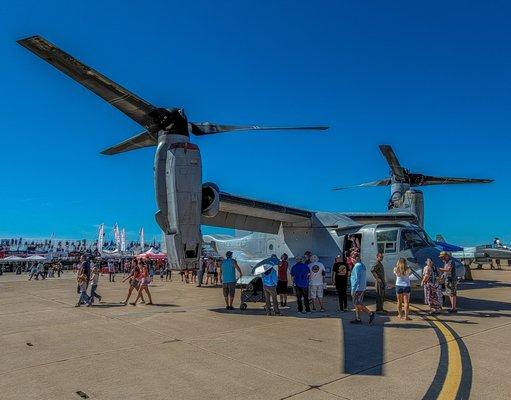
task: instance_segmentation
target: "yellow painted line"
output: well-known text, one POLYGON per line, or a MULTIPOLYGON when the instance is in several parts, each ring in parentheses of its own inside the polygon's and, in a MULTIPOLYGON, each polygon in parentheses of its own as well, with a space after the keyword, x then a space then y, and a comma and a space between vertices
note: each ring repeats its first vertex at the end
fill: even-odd
MULTIPOLYGON (((421 316, 426 320, 430 321, 435 325, 445 338, 447 346, 448 360, 447 372, 444 383, 437 399, 442 400, 450 400, 455 399, 461 384, 462 374, 462 364, 461 353, 458 342, 451 332, 441 320, 433 316, 421 316)), ((417 312, 424 311, 410 305, 410 308, 417 312)))

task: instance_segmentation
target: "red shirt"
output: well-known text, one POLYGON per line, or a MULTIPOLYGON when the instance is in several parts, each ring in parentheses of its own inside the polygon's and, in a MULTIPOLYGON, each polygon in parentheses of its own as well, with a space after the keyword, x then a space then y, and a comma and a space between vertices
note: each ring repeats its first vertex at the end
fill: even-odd
POLYGON ((278 280, 283 281, 287 281, 288 279, 287 273, 288 269, 288 262, 286 261, 282 261, 279 263, 278 270, 278 280))

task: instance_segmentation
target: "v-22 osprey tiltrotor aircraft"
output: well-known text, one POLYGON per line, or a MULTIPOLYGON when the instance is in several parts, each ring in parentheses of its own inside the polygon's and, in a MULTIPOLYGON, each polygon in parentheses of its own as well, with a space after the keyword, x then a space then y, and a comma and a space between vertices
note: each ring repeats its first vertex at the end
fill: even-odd
POLYGON ((256 130, 326 130, 325 126, 297 127, 277 127, 239 126, 189 122, 183 110, 179 108, 157 108, 61 50, 40 36, 32 36, 17 42, 102 98, 144 127, 145 131, 119 144, 104 150, 102 154, 110 155, 150 146, 157 146, 154 164, 155 189, 157 206, 156 220, 165 234, 169 262, 174 269, 197 268, 202 246, 201 224, 272 234, 280 234, 290 255, 298 255, 309 249, 314 251, 326 265, 330 265, 335 255, 346 250, 354 243, 361 245, 361 255, 364 262, 373 263, 377 251, 385 251, 386 262, 395 263, 394 257, 406 257, 413 269, 420 268, 427 256, 437 261, 438 250, 423 230, 423 192, 411 189, 412 186, 449 183, 485 183, 491 181, 459 178, 437 178, 411 173, 401 167, 389 146, 380 147, 389 162, 392 173, 390 178, 361 186, 373 186, 392 185, 392 195, 387 213, 342 213, 318 212, 288 207, 224 193, 213 183, 202 183, 200 149, 188 139, 190 133, 199 136, 233 131, 256 130))

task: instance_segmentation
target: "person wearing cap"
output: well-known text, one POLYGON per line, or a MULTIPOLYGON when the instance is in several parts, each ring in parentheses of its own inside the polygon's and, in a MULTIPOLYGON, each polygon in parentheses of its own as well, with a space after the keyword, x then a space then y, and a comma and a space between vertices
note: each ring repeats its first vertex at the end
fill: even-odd
POLYGON ((90 282, 91 286, 90 297, 90 304, 94 304, 94 298, 97 298, 101 303, 102 296, 100 295, 96 292, 99 281, 99 269, 96 265, 92 270, 92 273, 90 282))
POLYGON ((447 251, 443 251, 439 253, 439 257, 444 263, 444 267, 439 269, 439 271, 444 273, 446 278, 446 295, 449 296, 451 304, 451 309, 448 310, 449 313, 457 313, 457 285, 456 268, 454 262, 447 251))
POLYGON ((297 300, 297 304, 298 312, 304 313, 303 309, 302 300, 305 307, 305 312, 309 313, 310 313, 310 307, 308 294, 309 286, 309 279, 310 271, 308 265, 303 262, 301 255, 295 258, 296 263, 291 269, 290 273, 293 279, 293 283, 295 288, 297 300))
POLYGON ((236 270, 238 271, 240 279, 242 275, 242 272, 237 262, 232 257, 233 253, 230 251, 226 251, 226 259, 222 261, 221 268, 221 272, 223 293, 226 305, 226 310, 234 310, 234 307, 232 306, 235 294, 236 282, 236 270))

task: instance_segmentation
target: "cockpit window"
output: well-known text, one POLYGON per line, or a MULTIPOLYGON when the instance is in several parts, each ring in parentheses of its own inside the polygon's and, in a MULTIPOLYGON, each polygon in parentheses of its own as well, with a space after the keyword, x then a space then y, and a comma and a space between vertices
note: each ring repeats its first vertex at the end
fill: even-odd
POLYGON ((391 230, 381 230, 376 232, 376 235, 378 251, 385 254, 392 253, 396 253, 397 247, 397 241, 398 229, 393 229, 391 230))
POLYGON ((431 245, 427 236, 424 231, 415 230, 409 229, 404 229, 401 231, 400 246, 401 251, 405 250, 426 247, 432 246, 431 245))

